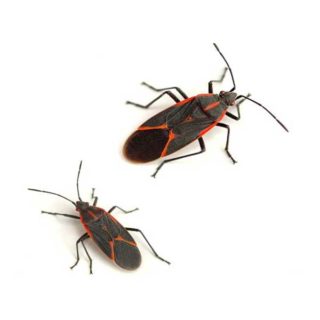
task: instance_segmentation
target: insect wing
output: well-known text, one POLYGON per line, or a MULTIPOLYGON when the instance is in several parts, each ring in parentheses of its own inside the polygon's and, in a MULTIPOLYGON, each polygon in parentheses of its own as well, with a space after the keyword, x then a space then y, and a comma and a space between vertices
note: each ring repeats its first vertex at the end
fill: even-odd
POLYGON ((175 124, 181 122, 185 119, 192 113, 193 109, 193 103, 194 97, 182 101, 160 112, 154 116, 149 119, 140 126, 138 130, 143 130, 144 128, 157 127, 170 127, 175 124))
POLYGON ((172 129, 171 138, 168 142, 166 147, 163 152, 162 157, 168 155, 182 148, 195 140, 200 137, 202 132, 212 125, 212 120, 209 118, 202 119, 192 119, 184 123, 179 124, 172 129))
POLYGON ((115 219, 110 215, 106 213, 98 219, 87 224, 87 228, 89 229, 90 235, 97 244, 102 251, 117 264, 121 267, 128 270, 133 270, 139 267, 141 263, 141 255, 139 249, 138 249, 134 240, 127 230, 115 219))

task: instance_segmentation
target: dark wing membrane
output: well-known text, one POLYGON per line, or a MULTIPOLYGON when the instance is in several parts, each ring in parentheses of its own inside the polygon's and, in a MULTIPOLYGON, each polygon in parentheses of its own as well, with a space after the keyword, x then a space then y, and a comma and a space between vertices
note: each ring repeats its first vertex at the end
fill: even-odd
POLYGON ((171 140, 167 146, 166 155, 168 155, 182 148, 190 143, 199 137, 200 137, 202 131, 206 129, 214 123, 213 119, 207 118, 201 119, 196 119, 185 122, 178 125, 173 128, 172 131, 174 134, 174 139, 171 140))
POLYGON ((138 268, 141 263, 141 256, 138 248, 137 248, 134 240, 127 230, 117 221, 113 217, 106 214, 98 219, 87 224, 87 228, 88 228, 94 241, 96 242, 99 247, 108 257, 112 259, 121 267, 126 269, 131 270, 138 268))
POLYGON ((141 255, 139 250, 136 246, 132 246, 132 245, 124 241, 115 240, 114 243, 114 254, 115 262, 121 267, 128 270, 132 270, 136 269, 140 266, 141 262, 141 255))
POLYGON ((128 160, 135 162, 147 162, 152 161, 160 157, 163 150, 167 143, 169 135, 169 129, 151 129, 149 130, 138 130, 133 133, 127 140, 125 144, 123 149, 123 153, 128 160))

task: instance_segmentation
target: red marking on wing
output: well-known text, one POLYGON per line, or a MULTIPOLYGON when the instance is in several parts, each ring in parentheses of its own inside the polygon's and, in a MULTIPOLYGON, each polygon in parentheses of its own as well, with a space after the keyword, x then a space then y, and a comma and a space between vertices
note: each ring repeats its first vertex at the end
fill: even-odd
POLYGON ((166 123, 158 126, 147 126, 139 127, 138 130, 141 131, 151 130, 158 129, 166 129, 168 128, 166 123))
MULTIPOLYGON (((113 239, 115 240, 122 241, 127 243, 131 245, 136 247, 138 245, 134 242, 136 241, 130 241, 126 240, 122 237, 121 236, 117 236, 117 237, 113 239)), ((117 219, 112 216, 109 212, 105 212, 106 216, 107 214, 109 218, 114 222, 119 225, 124 229, 125 229, 118 221, 117 219)))
POLYGON ((134 242, 126 240, 122 237, 120 236, 116 236, 118 237, 114 238, 114 240, 121 241, 133 246, 135 247, 138 245, 134 242))
POLYGON ((162 157, 166 156, 167 150, 170 143, 175 137, 175 134, 171 131, 173 130, 170 130, 169 137, 166 145, 163 150, 161 154, 161 158, 162 157))
POLYGON ((114 242, 112 239, 110 242, 109 240, 109 244, 111 249, 111 255, 110 260, 111 258, 114 262, 115 261, 114 246, 114 242))

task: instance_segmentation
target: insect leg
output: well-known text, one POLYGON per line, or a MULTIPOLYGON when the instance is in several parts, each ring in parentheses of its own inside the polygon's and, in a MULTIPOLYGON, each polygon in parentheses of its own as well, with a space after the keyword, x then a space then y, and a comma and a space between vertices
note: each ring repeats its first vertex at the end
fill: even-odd
POLYGON ((165 160, 158 166, 156 170, 152 176, 153 177, 155 178, 160 169, 164 166, 163 165, 169 162, 170 162, 184 158, 197 155, 202 153, 206 151, 206 150, 203 138, 201 136, 198 140, 198 141, 200 145, 201 150, 198 152, 182 156, 170 159, 165 160))
POLYGON ((161 91, 174 89, 177 90, 184 99, 187 99, 188 97, 184 92, 183 90, 178 87, 174 86, 175 87, 160 88, 156 88, 149 84, 145 82, 142 82, 141 84, 146 86, 150 89, 154 91, 160 92, 161 91))
MULTIPOLYGON (((243 98, 235 105, 237 109, 237 115, 235 115, 229 112, 226 112, 226 115, 231 118, 238 121, 239 119, 240 121, 240 107, 239 109, 240 104, 241 104, 247 99, 243 98)), ((246 97, 250 97, 251 94, 249 92, 246 96, 246 97)))
POLYGON ((64 216, 69 218, 80 219, 80 217, 78 216, 67 214, 57 213, 55 212, 41 211, 41 213, 49 214, 51 215, 55 215, 64 216))
POLYGON ((87 248, 85 247, 84 240, 88 238, 87 236, 86 238, 81 241, 83 247, 89 260, 89 264, 90 274, 93 274, 92 269, 92 259, 89 254, 87 248))
MULTIPOLYGON (((76 244, 76 248, 77 258, 75 263, 69 268, 73 269, 78 263, 80 259, 79 256, 79 249, 78 247, 80 242, 81 242, 83 246, 84 246, 83 241, 88 238, 89 238, 89 235, 86 233, 80 237, 77 241, 76 244)), ((88 252, 85 247, 84 248, 85 250, 89 259, 90 263, 90 273, 92 273, 92 260, 88 253, 88 252)))
POLYGON ((118 206, 113 206, 112 208, 107 211, 110 213, 115 209, 117 208, 121 211, 126 214, 129 213, 139 210, 140 209, 136 208, 132 210, 125 210, 118 206))
POLYGON ((135 103, 130 101, 126 101, 127 104, 129 104, 133 105, 137 107, 144 108, 149 108, 149 107, 163 96, 165 95, 169 95, 177 104, 180 100, 170 91, 165 91, 162 93, 157 97, 146 105, 143 105, 135 103))
POLYGON ((229 147, 229 141, 230 133, 230 129, 229 125, 222 123, 218 123, 217 126, 225 128, 228 130, 227 135, 227 139, 226 143, 225 150, 227 154, 235 165, 236 161, 237 162, 232 156, 229 151, 228 149, 229 147))
POLYGON ((214 83, 219 83, 223 82, 224 79, 228 69, 227 67, 225 68, 224 69, 224 70, 219 80, 212 80, 208 82, 208 91, 209 93, 213 93, 213 83, 216 82, 214 83))
POLYGON ((126 228, 126 230, 134 232, 139 232, 143 237, 154 254, 157 258, 167 263, 168 264, 170 264, 170 262, 164 259, 158 255, 146 237, 141 230, 134 228, 126 228))

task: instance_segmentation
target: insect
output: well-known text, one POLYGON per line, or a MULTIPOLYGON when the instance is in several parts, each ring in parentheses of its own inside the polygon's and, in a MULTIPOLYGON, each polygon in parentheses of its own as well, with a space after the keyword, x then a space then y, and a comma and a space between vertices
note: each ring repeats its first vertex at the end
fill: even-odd
POLYGON ((94 189, 92 189, 92 194, 93 204, 91 205, 87 202, 82 201, 79 190, 79 180, 82 164, 82 160, 79 166, 76 185, 79 201, 74 202, 66 197, 54 192, 47 191, 30 188, 27 190, 50 194, 60 197, 70 202, 74 205, 80 216, 53 212, 41 211, 44 213, 57 216, 57 215, 75 219, 79 219, 86 231, 76 242, 76 262, 71 267, 72 270, 79 262, 79 243, 81 243, 89 260, 90 273, 92 274, 92 260, 84 243, 85 239, 92 238, 101 250, 120 267, 129 270, 135 270, 141 265, 141 255, 136 243, 128 231, 137 232, 141 234, 156 257, 161 260, 169 264, 169 262, 159 256, 154 249, 142 231, 135 228, 127 228, 122 226, 110 213, 116 208, 124 213, 128 213, 138 210, 137 208, 133 210, 127 211, 117 206, 113 206, 110 210, 106 211, 96 206, 97 205, 98 197, 94 195, 94 189))
POLYGON ((142 124, 127 140, 124 146, 123 151, 125 157, 132 162, 143 163, 155 160, 169 155, 184 147, 197 139, 201 150, 197 152, 165 160, 161 162, 152 176, 155 177, 164 164, 177 160, 200 154, 206 151, 205 143, 202 136, 215 126, 223 128, 227 130, 227 135, 225 151, 234 164, 236 161, 229 151, 229 147, 230 129, 229 125, 221 122, 225 115, 235 120, 240 120, 240 105, 243 101, 248 100, 254 103, 262 108, 266 111, 288 132, 288 130, 268 109, 258 102, 244 95, 237 95, 235 92, 236 86, 233 73, 226 59, 219 49, 217 45, 214 43, 216 49, 226 64, 226 67, 223 74, 219 80, 211 80, 208 84, 208 93, 189 97, 178 87, 170 87, 158 89, 144 82, 142 84, 155 91, 159 92, 163 91, 160 95, 146 105, 143 105, 129 101, 126 103, 143 108, 148 108, 163 96, 168 95, 175 103, 175 104, 160 112, 142 124), (228 69, 234 86, 228 91, 222 91, 218 94, 213 94, 213 83, 222 81, 228 69), (231 106, 235 106, 237 111, 237 116, 227 110, 231 106), (171 90, 175 90, 184 98, 181 101, 171 90))

